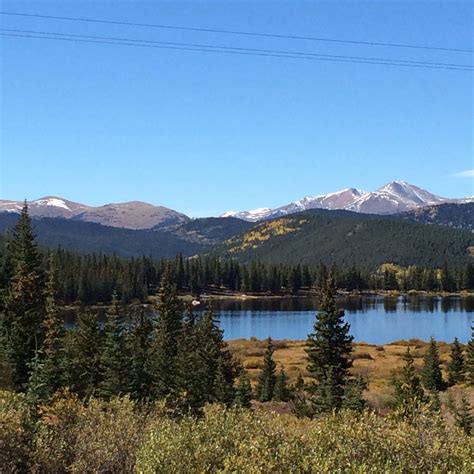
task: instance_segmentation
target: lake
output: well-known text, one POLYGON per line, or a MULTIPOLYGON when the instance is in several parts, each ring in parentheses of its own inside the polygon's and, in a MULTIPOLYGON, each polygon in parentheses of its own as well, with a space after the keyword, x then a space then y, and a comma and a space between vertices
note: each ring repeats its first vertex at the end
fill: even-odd
MULTIPOLYGON (((431 336, 440 341, 450 342, 456 337, 464 343, 469 340, 471 332, 470 327, 474 317, 474 297, 431 297, 413 296, 393 297, 371 296, 338 297, 338 306, 345 311, 345 318, 351 325, 350 331, 356 341, 377 344, 382 344, 402 339, 418 338, 427 341, 431 336)), ((312 330, 318 305, 317 300, 312 298, 263 298, 242 300, 214 300, 213 306, 226 340, 255 337, 261 339, 266 338, 304 340, 312 330)), ((65 316, 66 326, 71 327, 75 324, 75 310, 67 310, 65 316)), ((99 320, 104 321, 104 308, 99 311, 99 320)))
MULTIPOLYGON (((432 297, 408 296, 398 297, 364 296, 338 298, 338 306, 345 311, 345 320, 351 324, 350 331, 356 341, 377 344, 383 344, 397 340, 415 338, 427 340, 432 336, 439 341, 451 342, 456 336, 463 343, 469 341, 474 313, 474 297, 432 297)), ((312 329, 318 302, 311 298, 266 298, 268 299, 228 300, 215 301, 213 305, 226 339, 234 339, 255 337, 259 339, 267 338, 303 340, 312 329)))

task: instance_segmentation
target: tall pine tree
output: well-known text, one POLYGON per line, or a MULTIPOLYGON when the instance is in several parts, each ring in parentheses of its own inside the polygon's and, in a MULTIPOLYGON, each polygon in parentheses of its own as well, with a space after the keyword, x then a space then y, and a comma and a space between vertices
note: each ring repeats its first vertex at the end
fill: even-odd
POLYGON ((307 386, 311 395, 310 400, 311 408, 315 413, 337 409, 341 408, 345 391, 350 377, 349 370, 352 365, 351 355, 352 351, 352 337, 349 333, 350 325, 343 320, 344 312, 338 309, 336 305, 336 290, 333 279, 329 278, 326 282, 323 290, 320 307, 314 326, 314 332, 308 336, 306 351, 308 355, 308 370, 313 382, 307 386))
POLYGON ((223 337, 223 332, 218 326, 211 308, 205 312, 205 313, 196 325, 197 335, 200 349, 199 354, 203 365, 201 369, 204 375, 204 390, 206 401, 223 403, 228 406, 234 402, 235 396, 234 382, 241 369, 240 365, 234 360, 223 337))
POLYGON ((440 357, 436 342, 432 336, 425 353, 421 377, 423 385, 427 390, 434 391, 441 391, 444 387, 444 382, 442 377, 440 357))
POLYGON ((182 325, 182 306, 180 301, 177 296, 171 265, 168 264, 163 275, 157 304, 155 309, 157 314, 157 319, 152 334, 152 339, 150 344, 148 358, 146 364, 146 370, 150 380, 150 396, 154 399, 161 399, 172 394, 176 395, 177 385, 176 375, 177 367, 178 340, 182 325))
POLYGON ((448 363, 448 385, 451 386, 464 381, 465 375, 464 377, 465 368, 463 352, 462 348, 457 338, 455 338, 453 342, 451 350, 450 359, 448 363))
POLYGON ((101 376, 100 364, 101 360, 101 349, 103 337, 101 329, 98 324, 97 317, 95 314, 89 311, 80 311, 77 318, 77 328, 74 333, 73 352, 72 356, 73 370, 73 375, 72 379, 74 382, 73 389, 82 396, 89 397, 97 394, 101 376))
POLYGON ((100 381, 99 394, 104 397, 109 398, 128 391, 128 375, 127 370, 128 366, 127 359, 126 334, 125 327, 117 293, 114 291, 111 304, 104 327, 103 336, 103 345, 100 360, 100 381))
POLYGON ((474 385, 474 324, 473 322, 471 333, 471 337, 467 345, 466 352, 465 360, 466 368, 466 376, 467 380, 470 385, 474 385))
POLYGON ((277 380, 276 369, 276 364, 273 358, 274 346, 270 337, 269 337, 266 342, 267 343, 263 361, 263 366, 258 378, 256 388, 256 395, 259 401, 264 402, 272 400, 274 395, 275 385, 277 380))
POLYGON ((45 309, 44 292, 44 279, 41 269, 41 259, 37 247, 26 201, 7 247, 7 257, 10 264, 11 273, 4 296, 3 306, 4 310, 3 325, 6 335, 7 347, 12 373, 12 381, 15 388, 20 390, 25 388, 30 377, 31 365, 42 344, 44 332, 43 322, 45 309))
POLYGON ((397 414, 403 418, 408 418, 417 413, 420 407, 426 400, 420 380, 415 371, 414 359, 408 346, 404 358, 405 364, 401 371, 400 376, 393 381, 395 392, 395 407, 397 410, 397 414))
MULTIPOLYGON (((46 315, 44 323, 45 333, 44 341, 41 350, 41 354, 37 353, 38 359, 35 360, 35 371, 30 380, 35 386, 35 398, 39 401, 47 401, 59 389, 66 383, 65 364, 64 341, 64 320, 57 304, 57 263, 54 255, 50 252, 49 259, 48 279, 46 287, 46 315)), ((34 387, 29 387, 30 392, 34 387)))

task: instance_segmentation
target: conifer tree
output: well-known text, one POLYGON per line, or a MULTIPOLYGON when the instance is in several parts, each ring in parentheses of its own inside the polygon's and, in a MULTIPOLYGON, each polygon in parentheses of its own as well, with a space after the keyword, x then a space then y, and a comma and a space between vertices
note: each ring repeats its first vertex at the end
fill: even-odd
POLYGON ((342 404, 342 408, 349 409, 357 411, 362 411, 367 407, 367 403, 363 396, 364 392, 367 388, 367 382, 360 376, 349 381, 345 388, 342 404))
POLYGON ((404 418, 409 417, 418 411, 421 405, 426 401, 423 389, 419 378, 416 374, 414 364, 414 359, 408 346, 404 358, 405 364, 401 371, 400 376, 394 380, 395 396, 395 406, 397 409, 399 414, 404 418))
POLYGON ((199 331, 196 322, 196 317, 190 306, 184 319, 181 332, 178 341, 177 364, 176 380, 178 389, 178 408, 184 414, 192 414, 199 415, 203 406, 208 398, 207 388, 206 384, 207 380, 207 368, 201 356, 201 343, 199 331))
POLYGON ((430 393, 429 402, 429 408, 431 412, 435 413, 439 413, 441 409, 441 402, 440 398, 439 393, 438 391, 433 391, 430 393))
POLYGON ((12 370, 9 359, 8 352, 6 332, 0 320, 0 390, 6 390, 11 389, 12 379, 12 370))
POLYGON ((3 323, 6 334, 7 348, 12 371, 12 381, 15 388, 20 390, 25 388, 30 377, 31 365, 37 351, 41 347, 43 336, 44 302, 44 285, 43 276, 40 266, 41 260, 37 247, 26 201, 19 219, 14 229, 7 248, 8 259, 11 266, 11 275, 4 297, 3 306, 4 310, 3 323))
POLYGON ((177 363, 178 340, 182 324, 182 306, 180 301, 177 296, 175 284, 173 278, 171 265, 167 264, 162 279, 158 302, 155 309, 157 313, 157 320, 153 330, 146 367, 147 374, 150 378, 151 386, 150 396, 154 399, 161 399, 172 394, 176 395, 177 385, 176 375, 177 363))
POLYGON ((251 401, 253 396, 251 384, 248 376, 247 372, 243 370, 239 378, 237 387, 236 392, 236 405, 246 408, 251 408, 251 401))
POLYGON ((456 425, 464 431, 467 435, 471 435, 473 431, 474 425, 474 417, 472 413, 471 407, 464 393, 463 393, 461 397, 460 405, 455 406, 455 410, 454 414, 456 425))
POLYGON ((198 322, 196 326, 198 340, 200 349, 199 353, 203 366, 204 393, 206 394, 206 401, 211 402, 219 402, 228 405, 232 404, 235 398, 234 382, 240 371, 240 367, 233 358, 223 337, 223 332, 216 323, 212 309, 208 309, 198 322))
POLYGON ((306 351, 308 355, 308 370, 313 381, 308 387, 311 397, 310 402, 315 413, 336 409, 341 408, 346 385, 349 379, 349 370, 352 365, 351 355, 353 338, 349 334, 350 325, 343 320, 344 313, 336 308, 336 291, 332 277, 326 283, 323 292, 319 311, 314 326, 314 332, 308 336, 306 351))
POLYGON ((467 380, 470 385, 474 385, 474 324, 473 322, 471 337, 467 345, 465 358, 466 372, 466 376, 467 380))
POLYGON ((274 346, 270 337, 266 341, 267 343, 263 361, 263 366, 258 378, 256 388, 256 395, 259 401, 266 402, 273 399, 275 386, 277 378, 276 371, 276 364, 273 358, 274 346))
POLYGON ((430 342, 425 354, 421 377, 424 386, 427 390, 434 391, 441 391, 444 387, 441 369, 441 363, 436 342, 432 336, 430 342))
POLYGON ((284 402, 288 402, 291 397, 290 390, 288 386, 288 378, 283 368, 281 368, 276 378, 275 386, 274 391, 274 400, 284 402))
POLYGON ((448 382, 449 386, 451 386, 464 381, 464 376, 465 368, 463 352, 462 348, 457 338, 455 338, 452 345, 450 357, 450 361, 448 363, 448 382))
POLYGON ((150 398, 151 379, 146 369, 153 328, 151 319, 144 311, 142 307, 133 307, 130 319, 130 328, 126 344, 129 357, 128 361, 129 369, 128 368, 129 376, 128 391, 134 399, 142 400, 150 398))
POLYGON ((97 321, 97 316, 93 313, 89 311, 80 311, 77 318, 77 328, 74 334, 74 343, 72 359, 74 372, 73 377, 74 384, 73 389, 82 396, 87 397, 94 396, 97 392, 100 380, 100 365, 101 357, 102 333, 97 321))
POLYGON ((35 392, 35 397, 37 401, 45 402, 60 388, 65 384, 64 364, 64 321, 58 307, 56 298, 57 284, 57 263, 54 255, 50 252, 49 259, 48 279, 46 287, 46 316, 44 321, 45 335, 40 355, 37 351, 33 367, 35 372, 30 378, 30 383, 28 388, 30 392, 35 392))
POLYGON ((127 391, 127 368, 126 337, 124 323, 116 291, 114 291, 111 304, 104 327, 102 352, 100 358, 100 385, 99 394, 104 397, 109 398, 120 394, 127 391))

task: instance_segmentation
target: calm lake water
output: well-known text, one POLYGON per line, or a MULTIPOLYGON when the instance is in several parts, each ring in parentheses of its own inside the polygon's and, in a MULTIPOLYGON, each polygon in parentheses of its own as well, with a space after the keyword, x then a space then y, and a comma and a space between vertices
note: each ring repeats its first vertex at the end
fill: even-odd
MULTIPOLYGON (((381 344, 403 339, 417 338, 427 340, 432 336, 437 340, 451 342, 456 336, 462 342, 468 342, 471 332, 470 328, 474 317, 474 297, 463 298, 453 297, 444 298, 436 297, 405 297, 393 298, 368 296, 340 298, 338 303, 345 313, 345 318, 351 325, 351 333, 358 342, 381 344)), ((274 339, 304 339, 312 329, 318 304, 316 300, 309 298, 287 298, 238 301, 216 301, 213 305, 218 317, 226 339, 249 338, 253 336, 262 339, 270 336, 274 339)))
MULTIPOLYGON (((345 311, 345 318, 351 325, 350 331, 356 341, 377 344, 382 344, 402 339, 418 338, 427 341, 431 336, 440 341, 450 342, 456 337, 464 343, 469 340, 471 332, 470 328, 474 317, 474 297, 463 298, 455 297, 402 297, 396 298, 372 296, 338 298, 338 306, 345 311)), ((261 339, 266 338, 304 340, 312 330, 319 301, 311 298, 265 298, 242 300, 214 300, 213 306, 226 340, 255 337, 261 339)), ((65 322, 68 327, 75 325, 75 311, 66 311, 65 322)), ((104 308, 99 313, 99 319, 104 320, 104 308)))

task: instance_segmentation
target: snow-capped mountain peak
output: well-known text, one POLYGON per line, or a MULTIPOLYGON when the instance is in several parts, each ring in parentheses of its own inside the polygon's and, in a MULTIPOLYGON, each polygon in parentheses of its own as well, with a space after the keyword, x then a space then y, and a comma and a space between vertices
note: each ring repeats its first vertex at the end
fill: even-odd
POLYGON ((69 211, 71 210, 63 199, 50 196, 52 197, 47 197, 36 200, 32 202, 33 205, 40 206, 49 206, 61 208, 69 211))
POLYGON ((272 218, 310 209, 345 210, 356 212, 378 214, 392 214, 420 207, 447 202, 465 202, 469 198, 459 199, 449 199, 438 196, 405 181, 395 180, 372 192, 367 192, 354 188, 347 188, 331 193, 308 196, 272 210, 266 208, 261 210, 263 212, 247 211, 224 213, 223 218, 230 215, 249 221, 254 221, 272 218))
POLYGON ((273 211, 269 208, 258 208, 253 210, 247 211, 227 211, 219 217, 232 217, 241 219, 246 220, 252 222, 256 222, 265 219, 273 211))

